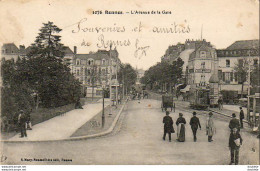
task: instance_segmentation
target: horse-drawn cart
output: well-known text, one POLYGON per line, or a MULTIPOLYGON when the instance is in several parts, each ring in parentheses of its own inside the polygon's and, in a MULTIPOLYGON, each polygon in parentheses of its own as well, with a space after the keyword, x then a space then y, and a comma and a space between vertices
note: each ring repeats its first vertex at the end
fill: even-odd
POLYGON ((174 107, 173 102, 173 96, 171 95, 162 95, 162 100, 161 107, 162 111, 165 110, 166 112, 167 108, 171 108, 171 112, 174 107))

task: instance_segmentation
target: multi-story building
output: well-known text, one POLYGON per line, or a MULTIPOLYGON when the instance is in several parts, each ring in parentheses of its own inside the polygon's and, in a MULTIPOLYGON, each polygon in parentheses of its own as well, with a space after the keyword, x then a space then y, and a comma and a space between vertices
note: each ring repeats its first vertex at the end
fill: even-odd
POLYGON ((235 42, 225 49, 221 49, 217 50, 217 54, 219 62, 218 72, 218 76, 220 81, 220 89, 223 91, 230 91, 237 92, 237 94, 241 94, 243 95, 247 94, 247 90, 249 86, 248 78, 247 76, 247 80, 244 84, 243 91, 242 93, 242 86, 241 77, 238 76, 234 68, 239 65, 243 63, 245 61, 247 61, 250 65, 251 70, 253 69, 255 65, 259 65, 259 40, 243 40, 241 41, 237 41, 235 42))
POLYGON ((185 48, 185 45, 180 43, 179 43, 176 45, 169 46, 164 55, 161 57, 161 61, 164 62, 164 61, 167 62, 172 63, 180 54, 185 48))
POLYGON ((209 84, 209 80, 212 74, 217 72, 218 65, 218 61, 216 51, 213 47, 209 45, 205 42, 204 44, 202 43, 200 47, 198 47, 190 54, 188 62, 188 76, 187 74, 188 80, 188 85, 202 86, 206 86, 209 84))
MULTIPOLYGON (((6 59, 4 60, 14 59, 16 61, 18 57, 24 57, 30 52, 31 48, 31 46, 28 46, 26 49, 24 45, 20 45, 19 48, 13 43, 4 43, 1 49, 1 57, 4 58, 6 59)), ((63 50, 64 54, 64 60, 63 58, 64 63, 68 64, 71 68, 71 62, 76 52, 74 48, 74 53, 68 46, 64 46, 63 50)))
POLYGON ((102 88, 110 89, 110 84, 112 88, 111 90, 115 95, 115 87, 119 86, 117 79, 117 73, 119 70, 121 65, 121 61, 118 57, 118 53, 116 49, 114 50, 108 50, 110 51, 102 50, 98 50, 98 51, 94 53, 84 54, 76 54, 74 58, 73 57, 72 67, 72 71, 77 79, 82 83, 85 94, 86 93, 87 97, 98 97, 102 96, 102 88))

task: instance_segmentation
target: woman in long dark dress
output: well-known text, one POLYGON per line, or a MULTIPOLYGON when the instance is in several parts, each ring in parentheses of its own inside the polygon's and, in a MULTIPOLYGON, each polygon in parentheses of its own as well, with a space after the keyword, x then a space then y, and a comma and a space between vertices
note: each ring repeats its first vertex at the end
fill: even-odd
POLYGON ((185 127, 186 121, 184 117, 183 119, 183 114, 181 113, 179 113, 179 117, 176 122, 177 128, 177 140, 180 142, 184 142, 185 140, 185 127))

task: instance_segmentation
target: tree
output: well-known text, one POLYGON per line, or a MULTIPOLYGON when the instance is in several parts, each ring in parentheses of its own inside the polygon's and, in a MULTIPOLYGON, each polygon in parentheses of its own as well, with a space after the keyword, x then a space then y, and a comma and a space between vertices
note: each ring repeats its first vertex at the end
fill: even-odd
POLYGON ((241 98, 243 97, 244 83, 247 81, 249 68, 250 61, 246 58, 242 58, 244 59, 240 59, 239 58, 238 63, 235 64, 234 70, 236 73, 238 78, 238 82, 241 84, 242 84, 241 94, 241 98))
POLYGON ((20 66, 21 60, 19 57, 16 63, 13 59, 9 60, 2 59, 1 68, 1 76, 2 74, 3 85, 1 91, 1 96, 3 100, 1 102, 1 115, 4 116, 10 120, 15 116, 16 116, 17 112, 22 109, 26 112, 28 112, 34 105, 34 101, 32 96, 32 92, 28 87, 28 83, 20 74, 20 66))
POLYGON ((160 88, 157 86, 160 85, 162 90, 162 86, 165 85, 169 88, 166 88, 172 90, 172 87, 176 84, 180 82, 182 77, 182 67, 184 63, 181 58, 179 58, 171 64, 167 62, 160 62, 155 65, 151 67, 146 71, 145 72, 144 76, 141 80, 142 83, 148 86, 149 85, 151 89, 156 89, 160 88))
POLYGON ((92 68, 90 70, 90 78, 92 89, 92 100, 93 102, 94 94, 94 88, 99 81, 100 83, 100 69, 96 66, 98 65, 92 64, 92 68))
POLYGON ((37 54, 43 57, 56 57, 63 58, 64 56, 64 52, 61 50, 64 50, 64 48, 63 44, 60 43, 61 39, 61 36, 57 35, 58 33, 62 31, 63 30, 59 28, 51 22, 50 21, 47 23, 43 23, 44 26, 40 29, 40 32, 36 38, 35 42, 32 45, 32 49, 28 56, 36 56, 37 54))
POLYGON ((118 77, 119 83, 124 85, 125 87, 125 91, 128 92, 129 88, 136 83, 137 78, 137 74, 133 67, 129 64, 123 64, 118 73, 118 77))
POLYGON ((260 88, 259 90, 260 86, 260 80, 259 76, 260 70, 259 64, 256 65, 255 64, 251 73, 250 78, 251 82, 250 80, 253 90, 254 93, 259 92, 260 88))
POLYGON ((36 38, 35 42, 32 45, 31 51, 27 55, 28 57, 26 61, 23 61, 25 78, 27 78, 31 88, 39 97, 44 107, 52 107, 61 106, 76 101, 79 97, 80 93, 80 85, 79 81, 74 78, 70 71, 69 67, 63 64, 62 58, 64 57, 64 46, 60 43, 61 37, 57 34, 62 30, 52 23, 54 22, 50 22, 46 23, 43 23, 43 26, 40 30, 40 32, 36 38))

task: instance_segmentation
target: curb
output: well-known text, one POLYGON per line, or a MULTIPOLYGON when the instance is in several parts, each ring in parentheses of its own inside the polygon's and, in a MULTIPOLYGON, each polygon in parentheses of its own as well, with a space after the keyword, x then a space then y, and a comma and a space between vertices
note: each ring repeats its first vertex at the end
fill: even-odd
MULTIPOLYGON (((220 114, 220 115, 230 118, 232 118, 232 116, 226 114, 213 110, 209 109, 209 111, 220 114)), ((243 122, 248 124, 249 122, 245 120, 243 120, 243 122)))
POLYGON ((1 140, 0 142, 3 143, 24 143, 31 142, 29 143, 34 142, 51 142, 68 141, 84 140, 88 139, 95 138, 107 135, 111 133, 114 129, 121 114, 126 104, 126 100, 123 105, 115 118, 112 124, 109 128, 109 129, 103 132, 95 134, 83 136, 76 137, 72 137, 64 139, 52 140, 44 140, 28 141, 17 141, 1 140))

